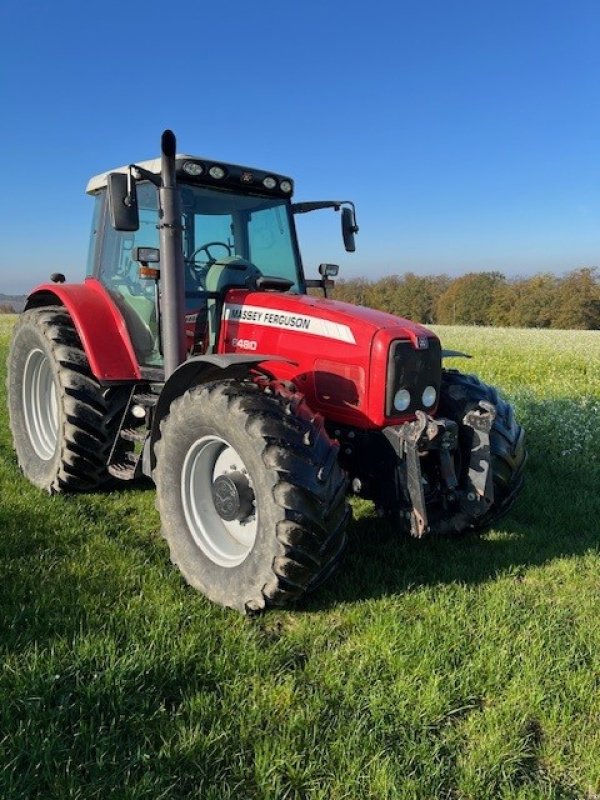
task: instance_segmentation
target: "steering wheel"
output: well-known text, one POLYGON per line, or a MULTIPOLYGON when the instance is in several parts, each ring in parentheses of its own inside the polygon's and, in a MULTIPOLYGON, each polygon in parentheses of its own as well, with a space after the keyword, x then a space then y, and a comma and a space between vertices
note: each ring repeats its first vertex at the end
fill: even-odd
POLYGON ((207 257, 207 265, 210 266, 218 260, 210 253, 210 248, 217 246, 225 248, 227 251, 227 255, 230 256, 233 254, 233 247, 228 243, 221 241, 211 241, 195 249, 193 253, 185 261, 189 263, 193 263, 197 254, 201 252, 205 252, 207 257))

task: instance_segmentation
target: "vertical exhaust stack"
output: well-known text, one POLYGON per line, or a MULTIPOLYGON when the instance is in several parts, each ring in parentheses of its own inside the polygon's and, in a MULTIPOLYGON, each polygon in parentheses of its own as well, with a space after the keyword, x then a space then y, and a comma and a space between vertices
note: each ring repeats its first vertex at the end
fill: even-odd
POLYGON ((177 190, 176 175, 176 137, 172 131, 166 129, 161 136, 161 171, 162 185, 159 190, 161 215, 159 226, 160 238, 162 293, 162 324, 164 359, 165 379, 169 377, 173 372, 186 358, 186 346, 184 325, 185 301, 184 268, 180 198, 177 190))

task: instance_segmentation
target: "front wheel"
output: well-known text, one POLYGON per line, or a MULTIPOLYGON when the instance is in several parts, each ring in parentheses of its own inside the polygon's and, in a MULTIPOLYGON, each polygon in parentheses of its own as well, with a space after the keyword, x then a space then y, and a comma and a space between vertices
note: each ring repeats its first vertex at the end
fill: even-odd
POLYGON ((187 581, 217 603, 251 614, 267 607, 288 605, 321 582, 344 551, 349 510, 345 500, 346 476, 337 464, 337 445, 327 437, 321 418, 310 413, 302 395, 290 392, 283 396, 253 384, 228 381, 195 387, 173 402, 169 414, 161 424, 161 437, 157 444, 155 477, 162 532, 170 547, 171 557, 187 581))
POLYGON ((465 415, 470 411, 477 408, 482 400, 495 406, 496 416, 489 436, 494 497, 491 507, 472 527, 477 530, 485 530, 508 511, 516 499, 523 483, 523 473, 526 457, 524 431, 516 419, 512 405, 502 398, 494 387, 484 383, 474 375, 464 374, 455 370, 443 370, 438 411, 438 415, 457 421, 459 428, 459 442, 464 469, 469 462, 471 442, 470 432, 463 422, 465 415))

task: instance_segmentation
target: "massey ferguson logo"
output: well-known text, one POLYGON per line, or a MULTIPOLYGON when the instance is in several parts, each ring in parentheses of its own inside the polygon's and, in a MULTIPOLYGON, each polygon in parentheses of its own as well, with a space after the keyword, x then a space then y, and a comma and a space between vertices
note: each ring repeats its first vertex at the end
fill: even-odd
POLYGON ((418 336, 417 339, 417 349, 420 350, 424 350, 429 348, 429 340, 427 336, 418 336))
POLYGON ((301 334, 310 334, 355 345, 356 343, 354 335, 350 327, 344 324, 305 314, 291 313, 275 308, 241 304, 228 304, 224 305, 223 317, 227 324, 244 324, 289 330, 301 334))

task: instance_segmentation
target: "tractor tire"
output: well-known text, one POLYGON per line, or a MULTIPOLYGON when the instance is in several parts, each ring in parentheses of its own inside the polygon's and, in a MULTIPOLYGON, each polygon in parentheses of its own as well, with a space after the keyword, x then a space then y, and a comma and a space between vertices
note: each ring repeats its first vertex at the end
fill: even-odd
POLYGON ((486 384, 473 375, 462 373, 456 370, 443 370, 438 411, 438 415, 455 420, 459 426, 459 441, 462 446, 463 463, 468 464, 470 452, 469 438, 466 427, 462 423, 465 413, 479 406, 480 400, 490 403, 496 408, 496 416, 490 434, 490 448, 492 460, 492 473, 494 492, 494 501, 488 512, 477 520, 468 530, 482 531, 487 529, 510 509, 517 497, 523 484, 523 472, 527 456, 523 429, 517 421, 512 406, 500 396, 494 387, 486 384))
POLYGON ((10 426, 19 466, 27 478, 35 485, 52 494, 95 490, 108 480, 107 462, 129 394, 127 387, 103 389, 92 374, 87 358, 72 320, 64 308, 54 306, 28 310, 22 314, 14 329, 8 359, 8 399, 10 426))
POLYGON ((189 584, 217 603, 253 615, 267 608, 287 606, 321 583, 337 564, 346 545, 345 530, 351 513, 346 501, 346 476, 337 463, 338 445, 327 436, 321 416, 312 414, 302 395, 290 391, 286 397, 250 382, 223 381, 194 387, 173 402, 167 417, 162 422, 156 449, 157 464, 154 474, 163 535, 169 545, 171 558, 189 584))

